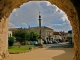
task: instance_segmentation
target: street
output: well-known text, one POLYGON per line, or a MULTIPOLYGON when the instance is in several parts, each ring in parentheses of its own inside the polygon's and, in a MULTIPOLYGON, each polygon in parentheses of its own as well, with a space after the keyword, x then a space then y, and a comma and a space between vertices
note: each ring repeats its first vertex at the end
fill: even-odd
POLYGON ((72 48, 74 46, 68 43, 70 42, 61 42, 63 43, 53 44, 45 44, 45 48, 65 48, 63 47, 68 48, 72 48))

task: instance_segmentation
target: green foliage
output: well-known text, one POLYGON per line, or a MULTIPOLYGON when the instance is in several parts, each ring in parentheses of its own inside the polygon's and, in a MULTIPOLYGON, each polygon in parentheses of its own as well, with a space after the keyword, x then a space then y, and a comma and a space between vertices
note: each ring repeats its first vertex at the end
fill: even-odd
POLYGON ((26 41, 26 44, 29 45, 31 43, 28 41, 26 41))
POLYGON ((16 39, 16 41, 20 42, 20 44, 25 44, 26 40, 30 39, 29 38, 29 33, 28 33, 25 31, 18 31, 14 33, 14 35, 16 39))
POLYGON ((14 37, 8 37, 8 44, 9 46, 13 46, 14 42, 14 37))
POLYGON ((21 48, 20 48, 17 46, 8 47, 8 48, 9 53, 13 53, 16 52, 14 53, 21 52, 25 52, 30 49, 28 48, 30 47, 37 48, 37 46, 32 46, 24 45, 26 46, 21 46, 21 48))
POLYGON ((35 32, 31 32, 29 33, 23 30, 18 30, 20 31, 16 31, 14 34, 14 35, 16 39, 16 41, 20 42, 21 45, 29 44, 25 42, 28 41, 37 41, 38 39, 38 34, 35 32))
POLYGON ((33 41, 37 41, 38 39, 38 34, 35 32, 30 32, 30 39, 28 40, 33 41))

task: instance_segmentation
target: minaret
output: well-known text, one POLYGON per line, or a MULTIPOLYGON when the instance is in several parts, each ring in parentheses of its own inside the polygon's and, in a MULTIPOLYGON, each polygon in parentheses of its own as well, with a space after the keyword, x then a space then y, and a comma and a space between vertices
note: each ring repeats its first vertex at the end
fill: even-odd
POLYGON ((39 38, 41 38, 41 17, 40 13, 42 12, 39 12, 39 20, 38 18, 39 22, 39 38))

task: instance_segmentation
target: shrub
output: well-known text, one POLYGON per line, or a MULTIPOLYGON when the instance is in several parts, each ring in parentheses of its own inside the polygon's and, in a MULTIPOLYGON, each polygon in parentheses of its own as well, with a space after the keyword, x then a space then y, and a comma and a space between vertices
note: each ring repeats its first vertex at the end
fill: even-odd
POLYGON ((9 46, 13 46, 14 42, 14 37, 8 37, 8 44, 9 46))

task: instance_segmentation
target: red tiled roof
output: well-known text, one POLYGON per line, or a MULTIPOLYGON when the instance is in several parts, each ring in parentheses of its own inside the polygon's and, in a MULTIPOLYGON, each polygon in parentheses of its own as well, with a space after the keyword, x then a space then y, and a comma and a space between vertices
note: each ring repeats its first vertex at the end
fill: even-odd
POLYGON ((60 35, 59 32, 54 32, 53 35, 60 35))

